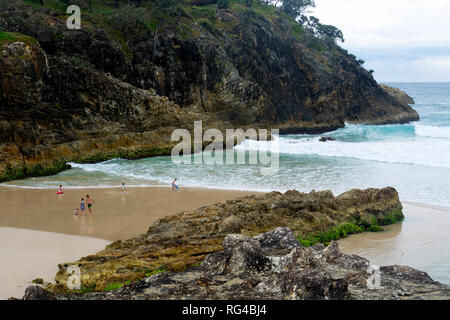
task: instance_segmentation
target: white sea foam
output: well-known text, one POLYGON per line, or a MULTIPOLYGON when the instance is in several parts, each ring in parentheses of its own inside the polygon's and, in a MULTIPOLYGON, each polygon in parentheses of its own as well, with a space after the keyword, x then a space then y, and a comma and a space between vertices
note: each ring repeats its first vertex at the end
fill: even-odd
MULTIPOLYGON (((277 137, 279 145, 279 152, 284 154, 303 155, 317 155, 331 157, 341 157, 395 163, 403 163, 434 167, 441 167, 450 168, 450 141, 446 139, 415 138, 394 140, 378 141, 351 142, 341 141, 334 141, 320 142, 318 137, 307 137, 295 139, 282 137, 277 137)), ((243 143, 235 147, 238 150, 267 150, 269 144, 274 142, 247 140, 243 143)))
POLYGON ((442 138, 450 138, 450 127, 443 127, 424 125, 414 124, 415 132, 417 136, 429 137, 442 138))

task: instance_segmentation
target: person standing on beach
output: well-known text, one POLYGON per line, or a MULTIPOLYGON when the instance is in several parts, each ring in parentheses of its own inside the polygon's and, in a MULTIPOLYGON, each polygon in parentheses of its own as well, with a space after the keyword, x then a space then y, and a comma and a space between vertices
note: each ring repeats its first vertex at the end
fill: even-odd
POLYGON ((121 188, 122 192, 125 192, 125 184, 123 181, 121 188))
POLYGON ((84 216, 85 214, 86 206, 86 204, 83 197, 81 200, 80 207, 81 215, 84 216))
POLYGON ((92 214, 92 207, 94 203, 94 200, 88 195, 86 195, 86 201, 88 209, 89 214, 92 214))
POLYGON ((62 188, 62 185, 60 185, 58 189, 57 194, 63 194, 64 192, 62 188))
POLYGON ((172 183, 172 190, 174 190, 174 191, 179 189, 179 187, 180 186, 176 185, 177 178, 175 178, 172 183))

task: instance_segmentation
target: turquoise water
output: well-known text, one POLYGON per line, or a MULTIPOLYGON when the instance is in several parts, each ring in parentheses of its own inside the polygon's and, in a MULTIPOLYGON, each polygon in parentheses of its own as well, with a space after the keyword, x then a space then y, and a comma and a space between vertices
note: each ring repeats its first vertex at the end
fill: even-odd
MULTIPOLYGON (((70 187, 97 187, 116 186, 126 181, 128 186, 169 185, 174 177, 178 177, 180 186, 188 186, 268 191, 272 190, 285 191, 291 189, 297 189, 303 191, 330 189, 336 194, 354 188, 394 186, 399 192, 401 200, 405 200, 450 206, 450 83, 391 83, 390 85, 404 90, 416 100, 414 107, 420 114, 421 120, 412 124, 375 126, 357 125, 347 125, 345 128, 321 135, 291 135, 278 137, 279 149, 279 170, 277 174, 266 176, 260 174, 261 165, 240 164, 228 165, 184 164, 178 165, 173 163, 170 157, 158 157, 132 161, 117 159, 97 164, 72 164, 73 169, 51 177, 33 178, 5 183, 10 186, 54 188, 60 184, 70 187), (333 137, 336 141, 318 142, 321 136, 333 137)), ((236 154, 253 150, 265 150, 270 142, 247 141, 234 149, 236 154)))

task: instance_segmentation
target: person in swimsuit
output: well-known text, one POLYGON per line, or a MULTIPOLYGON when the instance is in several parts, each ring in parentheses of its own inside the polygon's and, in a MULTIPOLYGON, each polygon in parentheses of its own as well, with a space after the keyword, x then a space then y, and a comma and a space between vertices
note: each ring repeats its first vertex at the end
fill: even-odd
POLYGON ((62 189, 62 185, 60 185, 58 189, 57 195, 58 194, 63 194, 64 192, 62 189))
POLYGON ((123 183, 121 187, 123 193, 125 190, 125 183, 123 183))
POLYGON ((86 195, 86 201, 89 213, 90 214, 92 214, 92 207, 94 203, 94 200, 88 195, 86 195))
POLYGON ((177 186, 176 184, 177 178, 175 178, 172 183, 172 190, 178 190, 179 188, 178 184, 177 186))
POLYGON ((84 216, 85 214, 86 206, 86 204, 83 197, 81 200, 80 207, 81 215, 84 216))

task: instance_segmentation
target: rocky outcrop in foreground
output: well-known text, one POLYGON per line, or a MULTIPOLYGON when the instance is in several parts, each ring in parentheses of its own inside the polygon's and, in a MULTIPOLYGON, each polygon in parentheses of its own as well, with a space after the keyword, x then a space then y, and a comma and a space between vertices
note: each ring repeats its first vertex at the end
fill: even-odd
POLYGON ((383 225, 394 223, 403 218, 402 207, 396 190, 388 187, 382 189, 352 190, 335 197, 331 191, 312 192, 308 194, 295 191, 289 191, 285 193, 274 192, 258 196, 249 196, 200 208, 191 212, 183 212, 158 220, 146 233, 125 241, 116 241, 97 254, 85 257, 76 262, 59 264, 59 273, 55 276, 56 283, 49 288, 55 292, 66 292, 67 268, 71 265, 78 265, 82 271, 81 284, 84 291, 102 291, 114 284, 140 280, 152 274, 165 271, 181 271, 201 263, 208 254, 223 250, 222 243, 228 234, 237 233, 249 236, 254 236, 278 227, 288 227, 306 246, 318 242, 328 242, 355 232, 359 232, 383 225))
POLYGON ((223 251, 209 254, 200 266, 180 273, 164 273, 152 276, 144 280, 130 284, 111 292, 79 294, 53 294, 37 286, 31 286, 26 289, 24 300, 43 299, 84 299, 88 300, 107 299, 266 299, 368 299, 374 300, 383 299, 450 299, 450 287, 434 281, 425 273, 405 266, 386 266, 380 268, 381 287, 377 289, 370 289, 367 284, 369 276, 368 271, 369 261, 356 255, 347 255, 340 251, 337 242, 333 242, 326 248, 322 245, 306 248, 300 245, 292 232, 287 228, 279 228, 252 238, 239 234, 231 234, 226 236, 223 242, 223 251))

